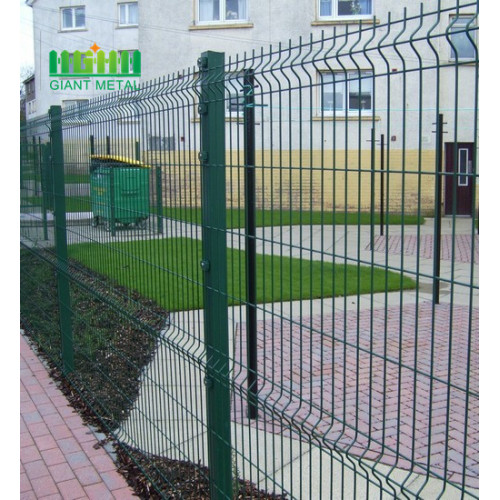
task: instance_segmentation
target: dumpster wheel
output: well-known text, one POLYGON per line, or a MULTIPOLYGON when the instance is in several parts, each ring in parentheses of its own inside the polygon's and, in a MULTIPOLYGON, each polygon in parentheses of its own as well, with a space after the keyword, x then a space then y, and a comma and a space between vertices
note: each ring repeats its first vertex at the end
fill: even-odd
POLYGON ((136 227, 140 229, 145 229, 147 225, 147 218, 143 218, 141 219, 137 219, 135 223, 136 227))

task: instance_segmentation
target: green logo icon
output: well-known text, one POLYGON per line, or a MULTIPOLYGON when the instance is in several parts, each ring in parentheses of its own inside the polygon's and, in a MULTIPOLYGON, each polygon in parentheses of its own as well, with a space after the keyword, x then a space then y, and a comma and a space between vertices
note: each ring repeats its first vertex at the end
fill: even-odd
POLYGON ((95 43, 89 50, 82 52, 77 50, 72 54, 65 50, 62 51, 60 55, 54 50, 50 51, 49 56, 49 73, 51 77, 73 77, 77 76, 86 77, 94 77, 132 78, 141 76, 141 54, 139 50, 118 52, 114 50, 110 51, 108 57, 95 43))

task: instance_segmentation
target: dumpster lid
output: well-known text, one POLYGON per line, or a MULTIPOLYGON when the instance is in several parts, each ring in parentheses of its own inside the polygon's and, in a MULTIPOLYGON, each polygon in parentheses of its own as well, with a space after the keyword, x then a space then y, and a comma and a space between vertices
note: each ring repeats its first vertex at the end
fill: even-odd
POLYGON ((90 159, 104 160, 102 161, 121 163, 144 168, 151 168, 151 166, 143 163, 141 161, 130 158, 124 156, 110 155, 94 155, 90 155, 90 159))

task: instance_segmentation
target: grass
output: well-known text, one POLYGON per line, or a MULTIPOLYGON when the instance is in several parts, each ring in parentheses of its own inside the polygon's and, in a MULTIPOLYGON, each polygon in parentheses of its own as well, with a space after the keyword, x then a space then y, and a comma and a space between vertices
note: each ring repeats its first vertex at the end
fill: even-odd
MULTIPOLYGON (((69 246, 69 256, 96 272, 112 279, 119 285, 135 291, 169 311, 197 309, 203 307, 202 278, 199 263, 202 257, 201 241, 187 238, 174 238, 159 240, 120 242, 106 244, 88 243, 69 246)), ((371 267, 336 264, 325 262, 267 255, 257 255, 257 303, 352 295, 415 288, 415 281, 397 273, 371 267)), ((241 304, 245 296, 245 252, 228 248, 228 300, 230 305, 241 304)))
MULTIPOLYGON (((257 209, 256 214, 256 225, 260 227, 296 225, 371 225, 371 217, 369 212, 333 212, 286 210, 273 210, 257 209)), ((202 216, 200 207, 163 207, 162 214, 165 218, 196 224, 201 224, 202 216)), ((92 212, 90 196, 67 196, 66 201, 66 212, 92 212)), ((384 224, 395 225, 410 225, 423 224, 425 219, 416 215, 386 214, 384 220, 384 224)), ((245 210, 236 208, 227 208, 226 224, 228 229, 241 228, 245 226, 245 210)), ((41 206, 41 197, 33 197, 22 198, 26 202, 35 206, 41 206)), ((380 215, 375 212, 373 223, 377 226, 380 222, 380 215)), ((157 214, 157 207, 153 205, 150 209, 151 214, 157 214)))
MULTIPOLYGON (((333 212, 286 210, 273 210, 257 209, 256 214, 256 226, 261 227, 288 225, 367 225, 371 224, 370 212, 333 212)), ((201 208, 197 207, 164 207, 163 216, 169 218, 197 224, 201 224, 201 208)), ((425 218, 412 215, 388 214, 383 222, 392 225, 410 225, 423 224, 425 218)), ((231 208, 227 210, 226 223, 229 229, 245 227, 245 209, 231 208)), ((380 224, 379 214, 375 212, 373 224, 380 224)), ((156 208, 152 206, 151 212, 156 214, 156 208)))

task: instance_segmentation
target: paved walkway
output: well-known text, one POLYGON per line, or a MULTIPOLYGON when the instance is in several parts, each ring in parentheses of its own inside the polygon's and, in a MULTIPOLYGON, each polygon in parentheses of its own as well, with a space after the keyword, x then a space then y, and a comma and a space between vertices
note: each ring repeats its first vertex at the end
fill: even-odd
MULTIPOLYGON (((261 418, 249 424, 278 433, 285 433, 297 439, 305 432, 320 436, 325 446, 403 469, 425 474, 429 466, 447 476, 450 481, 478 489, 479 463, 479 422, 478 399, 467 394, 479 392, 479 340, 478 309, 474 308, 469 319, 469 310, 466 306, 443 304, 432 306, 431 301, 417 305, 398 306, 342 312, 310 318, 301 317, 299 323, 274 318, 257 324, 258 373, 263 375, 260 380, 259 397, 263 405, 279 411, 261 413, 261 418), (300 433, 280 425, 283 418, 294 422, 300 433), (453 343, 449 338, 452 321, 453 343), (465 445, 469 452, 465 458, 463 452, 465 445)), ((234 418, 239 422, 248 422, 242 410, 247 406, 238 396, 246 391, 246 370, 239 370, 235 382, 240 389, 235 391, 234 418)), ((236 352, 241 359, 246 359, 245 323, 236 328, 236 352)))
MULTIPOLYGON (((441 306, 429 312, 429 301, 432 297, 432 220, 421 227, 406 227, 403 239, 397 228, 389 228, 388 238, 376 238, 371 252, 369 228, 308 226, 304 228, 262 228, 258 230, 258 252, 300 256, 327 261, 374 263, 411 272, 418 268, 420 290, 357 297, 263 305, 258 310, 260 340, 259 349, 264 356, 277 350, 266 334, 268 330, 280 332, 289 323, 288 335, 292 341, 298 334, 307 336, 305 344, 320 348, 319 357, 324 356, 333 338, 333 334, 322 336, 323 345, 311 342, 314 331, 324 331, 327 322, 332 332, 336 321, 353 318, 364 350, 358 350, 352 379, 361 398, 362 407, 338 399, 344 387, 350 397, 353 386, 334 387, 336 398, 322 403, 315 389, 326 381, 324 370, 318 378, 312 369, 318 358, 313 350, 305 357, 312 367, 309 374, 302 362, 299 380, 293 378, 293 365, 299 358, 294 350, 286 347, 291 359, 270 359, 266 374, 281 386, 297 384, 312 403, 302 415, 300 406, 292 408, 293 398, 285 402, 297 417, 303 430, 317 425, 321 418, 308 410, 326 407, 335 408, 338 401, 347 415, 352 408, 359 410, 355 420, 366 434, 365 424, 376 419, 383 424, 371 434, 371 448, 367 449, 361 435, 340 434, 331 421, 329 430, 320 429, 324 435, 341 445, 340 461, 332 460, 313 444, 307 447, 293 435, 277 434, 273 421, 266 420, 265 429, 247 423, 236 413, 232 423, 233 445, 244 453, 236 465, 248 476, 263 482, 258 486, 267 489, 267 478, 272 476, 264 467, 271 466, 279 483, 288 491, 299 492, 293 498, 364 498, 363 474, 349 470, 343 464, 351 461, 351 455, 341 455, 346 448, 355 455, 364 449, 363 460, 381 456, 374 440, 381 438, 375 432, 385 433, 386 452, 398 446, 405 457, 412 455, 408 445, 422 444, 422 449, 415 450, 414 460, 423 458, 428 437, 419 435, 420 427, 428 424, 430 410, 433 416, 432 423, 442 424, 441 419, 458 422, 462 438, 466 418, 470 418, 473 428, 467 444, 471 450, 466 465, 457 453, 463 449, 463 441, 458 440, 450 449, 444 451, 441 431, 433 428, 431 447, 425 458, 441 473, 445 467, 449 479, 457 481, 466 477, 465 486, 477 488, 477 410, 472 405, 467 417, 463 413, 464 401, 452 399, 451 412, 434 405, 421 409, 406 392, 402 392, 394 411, 411 414, 410 420, 402 420, 398 425, 393 414, 384 423, 380 413, 384 408, 391 411, 388 394, 377 400, 380 392, 374 384, 365 383, 366 371, 355 370, 365 362, 372 363, 371 381, 379 370, 380 352, 365 360, 366 342, 373 341, 373 349, 386 344, 381 341, 390 326, 384 315, 393 312, 395 325, 404 316, 410 335, 416 331, 415 318, 419 318, 419 338, 424 350, 418 350, 418 360, 411 358, 401 365, 400 356, 415 352, 415 348, 406 349, 407 338, 403 332, 400 342, 386 345, 397 349, 387 360, 385 381, 395 382, 397 391, 412 389, 425 395, 429 380, 433 380, 433 402, 441 401, 443 380, 447 381, 448 371, 440 365, 448 361, 460 377, 465 366, 460 332, 455 334, 453 345, 434 345, 434 369, 428 370, 429 328, 423 328, 425 320, 445 318, 444 331, 465 311, 465 319, 472 322, 474 339, 471 369, 476 370, 477 292, 471 285, 477 286, 477 256, 470 262, 471 250, 461 251, 474 241, 476 251, 479 239, 463 238, 471 233, 470 220, 442 220, 441 306), (356 494, 346 494, 344 490, 333 491, 331 478, 338 478, 345 485, 354 485, 356 494), (357 325, 366 321, 374 335, 368 339, 357 325), (277 328, 272 328, 272 318, 284 318, 277 328), (420 371, 402 369, 392 376, 394 368, 418 367, 420 371), (380 310, 384 319, 380 331, 377 322, 380 310), (370 403, 370 409, 366 421, 363 412, 370 403), (263 464, 261 471, 248 464, 263 464), (303 490, 315 495, 300 496, 303 490), (417 241, 421 252, 416 255, 417 241), (472 317, 466 312, 472 306, 472 317), (282 454, 274 453, 278 446, 282 454), (453 252, 454 262, 448 260, 453 252), (408 436, 401 436, 409 429, 408 436)), ((145 451, 196 462, 206 454, 205 421, 205 389, 202 365, 194 361, 203 355, 203 316, 200 310, 173 314, 153 360, 144 372, 141 390, 130 416, 119 429, 120 439, 145 451), (190 355, 184 358, 173 344, 190 355), (186 392, 185 380, 190 380, 190 392, 186 392), (188 415, 186 421, 177 418, 178 414, 188 415), (174 443, 171 438, 171 429, 176 429, 174 443)), ((384 461, 367 462, 366 469, 376 485, 386 475, 395 485, 404 484, 407 492, 421 492, 420 498, 437 498, 444 486, 415 468, 410 474, 401 460, 395 461, 389 452, 384 454, 384 461)), ((229 312, 230 350, 240 360, 246 360, 241 340, 245 324, 244 308, 233 307, 229 312)), ((86 224, 69 233, 70 241, 105 241, 112 236, 86 224)), ((335 331, 346 336, 341 367, 343 380, 349 381, 353 351, 357 344, 346 337, 353 332, 336 327, 335 331)), ((170 225, 163 235, 199 237, 199 227, 179 223, 170 225)), ((117 234, 116 241, 152 237, 147 231, 117 234)), ((241 248, 242 232, 235 229, 228 234, 228 245, 241 248)), ((271 383, 265 396, 274 406, 281 404, 271 383)), ((446 499, 462 498, 461 491, 446 489, 446 499)), ((471 390, 477 390, 476 371, 470 376, 471 390)), ((450 429, 448 442, 452 443, 454 428, 445 425, 444 436, 450 429)), ((463 387, 461 378, 444 388, 463 387)), ((326 369, 333 369, 333 355, 326 369)))
POLYGON ((20 455, 21 463, 20 486, 20 496, 21 500, 40 499, 50 500, 94 499, 98 500, 117 499, 129 499, 134 497, 134 492, 118 472, 110 456, 102 446, 96 446, 98 438, 69 405, 67 400, 51 379, 46 369, 23 336, 21 335, 20 355, 21 359, 20 372, 21 376, 20 409, 21 416, 20 429, 20 455))

